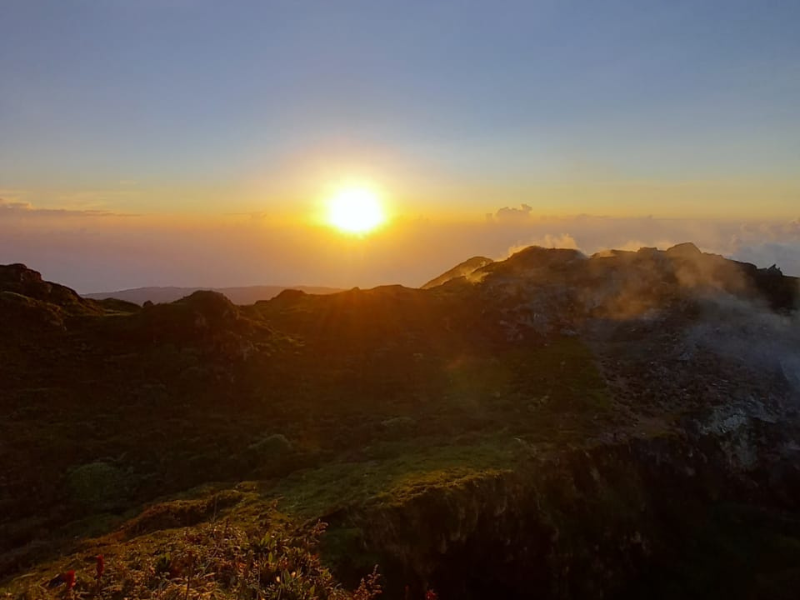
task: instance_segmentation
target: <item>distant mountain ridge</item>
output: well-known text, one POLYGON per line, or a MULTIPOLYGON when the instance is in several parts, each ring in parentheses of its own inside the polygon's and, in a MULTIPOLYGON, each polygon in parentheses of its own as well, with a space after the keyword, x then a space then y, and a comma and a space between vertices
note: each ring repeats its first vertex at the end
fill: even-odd
POLYGON ((219 292, 223 294, 235 304, 242 305, 249 305, 261 300, 270 300, 286 289, 300 290, 306 293, 322 295, 336 293, 343 290, 337 288, 318 286, 250 286, 217 288, 211 287, 169 287, 143 287, 107 292, 90 293, 81 295, 85 298, 100 300, 111 298, 141 305, 148 301, 158 304, 173 302, 196 292, 204 290, 219 292))

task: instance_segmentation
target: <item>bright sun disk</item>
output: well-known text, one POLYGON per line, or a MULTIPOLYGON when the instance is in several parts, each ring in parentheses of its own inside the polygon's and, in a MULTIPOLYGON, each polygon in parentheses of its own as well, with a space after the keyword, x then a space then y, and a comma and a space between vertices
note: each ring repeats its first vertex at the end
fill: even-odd
POLYGON ((374 191, 363 187, 348 187, 340 190, 328 200, 328 223, 343 232, 357 234, 367 233, 375 229, 386 221, 386 216, 378 196, 374 191))

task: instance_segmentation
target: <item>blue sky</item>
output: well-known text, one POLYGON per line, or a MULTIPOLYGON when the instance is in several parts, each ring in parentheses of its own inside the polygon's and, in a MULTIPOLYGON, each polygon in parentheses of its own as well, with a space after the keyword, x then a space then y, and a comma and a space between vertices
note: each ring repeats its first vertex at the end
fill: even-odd
MULTIPOLYGON (((76 189, 109 186, 121 180, 178 188, 204 185, 235 186, 254 172, 280 170, 286 159, 308 153, 370 166, 375 154, 385 154, 451 188, 522 186, 576 180, 681 182, 747 179, 796 183, 800 156, 800 3, 767 1, 621 2, 288 1, 134 0, 4 0, 0 6, 0 186, 8 188, 76 189)), ((468 203, 480 204, 483 199, 463 193, 468 203)))
MULTIPOLYGON (((707 219, 730 222, 703 239, 702 227, 679 227, 671 234, 632 236, 627 225, 606 244, 677 242, 689 231, 700 246, 732 253, 742 248, 736 222, 769 221, 764 239, 758 240, 759 227, 746 227, 748 244, 779 243, 800 249, 796 223, 800 207, 800 1, 657 1, 255 0, 0 0, 0 238, 1 261, 42 262, 53 279, 65 272, 86 290, 103 289, 103 281, 147 284, 153 248, 162 247, 161 260, 171 261, 172 240, 185 239, 181 260, 191 256, 190 246, 213 230, 220 255, 236 258, 229 221, 237 215, 268 228, 272 239, 293 238, 285 252, 303 253, 309 235, 321 235, 306 219, 335 182, 362 179, 382 191, 399 223, 370 244, 384 244, 389 258, 411 245, 409 219, 433 219, 448 247, 437 254, 443 263, 476 253, 475 235, 457 235, 447 223, 480 222, 504 206, 531 205, 527 219, 560 218, 552 232, 538 220, 535 234, 519 223, 509 235, 496 233, 488 252, 538 240, 574 237, 591 249, 604 243, 569 226, 579 214, 632 218, 707 219), (145 256, 135 277, 118 266, 138 252, 145 256), (119 253, 107 256, 104 249, 116 244, 119 253)), ((292 283, 333 284, 368 282, 417 282, 432 274, 425 265, 394 272, 388 258, 344 279, 312 269, 322 263, 310 254, 287 272, 300 274, 292 283)), ((253 264, 237 278, 220 277, 207 284, 283 283, 288 277, 253 264)), ((320 255, 336 258, 327 238, 318 244, 320 255)), ((175 280, 175 270, 153 278, 164 284, 175 280)))

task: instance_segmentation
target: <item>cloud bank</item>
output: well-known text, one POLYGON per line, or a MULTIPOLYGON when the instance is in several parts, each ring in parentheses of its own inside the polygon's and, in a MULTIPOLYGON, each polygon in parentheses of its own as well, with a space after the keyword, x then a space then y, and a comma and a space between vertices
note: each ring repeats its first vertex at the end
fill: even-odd
POLYGON ((203 220, 172 219, 143 215, 135 219, 117 213, 93 210, 43 209, 20 202, 0 202, 0 263, 23 262, 49 278, 88 293, 141 286, 162 285, 218 287, 261 284, 284 285, 371 286, 396 283, 419 286, 469 257, 480 255, 502 260, 514 251, 530 245, 573 248, 589 254, 611 248, 635 250, 644 246, 666 247, 690 240, 703 250, 764 266, 777 265, 787 274, 800 276, 800 221, 770 222, 607 217, 590 215, 538 218, 529 206, 502 207, 489 214, 492 218, 466 222, 400 217, 377 234, 362 239, 345 236, 305 221, 280 225, 267 214, 229 214, 203 220))

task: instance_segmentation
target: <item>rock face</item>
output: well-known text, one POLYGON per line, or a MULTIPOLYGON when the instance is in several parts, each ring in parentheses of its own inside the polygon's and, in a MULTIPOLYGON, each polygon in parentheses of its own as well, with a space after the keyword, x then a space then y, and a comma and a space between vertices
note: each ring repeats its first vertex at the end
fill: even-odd
POLYGON ((31 342, 37 334, 47 335, 65 331, 70 318, 103 315, 104 309, 98 302, 81 298, 76 292, 64 286, 42 280, 41 274, 21 264, 0 265, 0 335, 4 335, 9 339, 26 339, 31 342))
MULTIPOLYGON (((679 597, 695 597, 689 589, 675 595, 651 570, 654 561, 672 561, 701 575, 706 565, 682 564, 681 549, 688 539, 700 540, 701 531, 715 515, 712 506, 750 502, 762 506, 761 519, 769 519, 762 507, 770 505, 779 516, 785 508, 796 508, 795 494, 800 490, 797 450, 776 452, 767 464, 767 447, 758 449, 761 463, 742 464, 715 435, 707 434, 690 439, 668 436, 658 439, 637 439, 549 456, 531 455, 520 469, 420 495, 397 507, 360 511, 350 520, 365 532, 365 545, 379 555, 390 578, 412 583, 418 594, 430 586, 448 598, 552 598, 679 597), (758 480, 766 474, 775 484, 761 487, 758 480)), ((710 596, 722 598, 757 597, 770 588, 738 590, 741 580, 733 573, 710 596)), ((741 518, 729 527, 743 527, 747 522, 741 518)))
POLYGON ((55 283, 44 281, 40 273, 28 268, 22 264, 13 264, 9 265, 0 265, 0 292, 7 292, 54 305, 71 314, 99 314, 103 312, 98 303, 84 299, 71 289, 55 283))
POLYGON ((637 252, 612 251, 587 258, 575 250, 559 250, 531 247, 511 256, 508 260, 487 265, 474 271, 471 276, 477 281, 471 287, 485 305, 494 307, 505 315, 504 324, 510 335, 521 335, 526 330, 541 334, 576 329, 597 318, 619 321, 709 301, 736 300, 783 312, 794 311, 800 303, 800 280, 782 275, 777 269, 758 269, 754 266, 725 259, 720 256, 701 253, 693 244, 682 244, 665 251, 643 249, 637 252))

